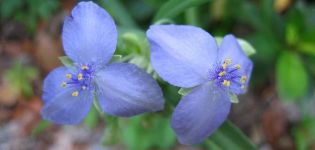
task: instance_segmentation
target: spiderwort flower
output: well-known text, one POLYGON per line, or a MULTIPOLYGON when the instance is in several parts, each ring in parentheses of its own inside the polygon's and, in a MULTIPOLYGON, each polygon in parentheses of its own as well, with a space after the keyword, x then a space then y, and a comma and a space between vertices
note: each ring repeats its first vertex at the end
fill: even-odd
POLYGON ((237 41, 233 35, 226 35, 218 48, 214 38, 202 29, 196 27, 185 25, 153 25, 146 33, 150 43, 151 53, 151 62, 153 67, 161 78, 174 85, 180 87, 189 88, 193 88, 189 94, 183 97, 177 106, 172 116, 171 125, 176 134, 179 141, 183 144, 196 144, 201 142, 216 130, 224 121, 227 117, 229 113, 231 105, 229 94, 241 94, 245 92, 247 88, 253 65, 250 59, 245 55, 237 41))
POLYGON ((44 106, 41 113, 43 118, 60 124, 75 124, 80 122, 86 115, 91 107, 94 97, 96 97, 101 108, 105 112, 111 115, 118 116, 127 117, 150 111, 157 111, 163 108, 164 102, 162 92, 155 80, 145 72, 134 65, 125 63, 118 63, 108 64, 115 50, 117 39, 117 33, 114 21, 106 11, 97 5, 91 2, 80 2, 72 11, 70 17, 65 18, 62 34, 62 39, 63 45, 66 55, 74 61, 75 67, 60 67, 54 70, 48 75, 44 81, 43 90, 43 94, 44 106))

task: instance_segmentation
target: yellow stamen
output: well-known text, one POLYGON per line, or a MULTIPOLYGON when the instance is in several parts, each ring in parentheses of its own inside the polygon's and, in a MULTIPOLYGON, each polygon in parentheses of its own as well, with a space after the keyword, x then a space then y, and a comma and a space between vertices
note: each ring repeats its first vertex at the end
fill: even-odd
POLYGON ((224 69, 228 68, 226 67, 231 64, 231 59, 227 58, 228 59, 225 59, 223 64, 222 65, 223 70, 224 69))
POLYGON ((225 71, 221 71, 218 75, 221 77, 227 74, 226 73, 225 71))
POLYGON ((230 86, 230 81, 228 80, 224 80, 222 84, 227 87, 230 86))
POLYGON ((228 65, 224 63, 223 65, 222 63, 222 68, 225 69, 226 69, 228 65))
POLYGON ((240 64, 236 64, 235 67, 237 69, 241 69, 241 65, 240 64))
POLYGON ((74 91, 72 94, 72 96, 76 97, 80 94, 79 93, 78 91, 74 91))
POLYGON ((61 87, 65 88, 67 84, 66 82, 62 82, 61 87))
POLYGON ((224 60, 224 63, 228 65, 232 64, 231 63, 231 59, 228 58, 224 60))
POLYGON ((243 75, 240 80, 241 83, 245 83, 247 79, 247 76, 243 75))
POLYGON ((82 80, 83 78, 83 74, 81 73, 79 73, 77 77, 79 79, 77 80, 82 80))
POLYGON ((80 68, 83 70, 88 70, 90 68, 86 65, 84 65, 80 68))
POLYGON ((71 79, 72 78, 72 74, 66 74, 66 78, 71 79))

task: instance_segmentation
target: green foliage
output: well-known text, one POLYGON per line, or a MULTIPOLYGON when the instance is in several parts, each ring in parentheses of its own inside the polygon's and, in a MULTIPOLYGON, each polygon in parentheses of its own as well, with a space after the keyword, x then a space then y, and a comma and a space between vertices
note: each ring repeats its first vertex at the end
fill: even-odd
POLYGON ((298 42, 301 35, 299 34, 303 32, 305 26, 304 25, 305 20, 304 17, 302 13, 299 9, 295 7, 296 8, 291 9, 286 18, 286 40, 288 44, 293 45, 297 43, 298 42))
POLYGON ((90 111, 84 120, 84 124, 88 127, 92 129, 93 128, 97 125, 99 117, 97 109, 95 107, 91 107, 91 110, 90 111))
POLYGON ((59 6, 59 1, 47 0, 1 0, 0 3, 0 9, 1 19, 8 19, 17 21, 25 24, 30 32, 34 32, 36 28, 38 21, 42 20, 46 20, 50 18, 52 16, 53 12, 57 10, 59 6))
POLYGON ((23 65, 23 63, 19 61, 15 63, 13 67, 6 71, 5 70, 4 77, 6 81, 8 81, 9 84, 13 91, 18 92, 16 93, 21 94, 28 97, 32 96, 34 91, 33 90, 31 82, 38 77, 38 70, 36 70, 36 68, 28 66, 23 65))
POLYGON ((97 0, 97 2, 109 12, 118 23, 122 26, 134 28, 137 27, 136 23, 133 19, 132 17, 127 11, 123 4, 118 0, 105 0, 107 1, 101 0, 97 0))
POLYGON ((31 134, 33 137, 39 135, 41 133, 51 125, 48 121, 43 120, 41 121, 37 124, 35 128, 34 127, 31 134))
POLYGON ((295 141, 297 148, 297 150, 307 150, 314 149, 315 145, 314 142, 315 144, 315 118, 313 117, 306 116, 299 125, 295 128, 294 133, 295 141))
POLYGON ((210 136, 209 140, 211 141, 210 143, 206 143, 208 147, 208 149, 212 149, 219 150, 217 149, 226 150, 231 150, 229 149, 238 150, 256 150, 256 148, 250 141, 234 124, 227 120, 214 134, 210 136))
POLYGON ((122 138, 122 139, 126 145, 129 150, 145 150, 153 148, 162 149, 170 149, 173 145, 175 141, 175 136, 173 133, 172 129, 170 128, 169 119, 162 116, 154 115, 150 114, 150 116, 140 116, 131 118, 127 120, 121 120, 122 138))
POLYGON ((162 5, 161 7, 156 14, 153 20, 156 22, 157 21, 164 18, 172 18, 186 10, 186 9, 203 4, 210 1, 211 0, 184 0, 186 1, 180 0, 169 0, 169 1, 162 5))
POLYGON ((283 52, 279 58, 278 58, 276 66, 276 80, 277 88, 281 97, 285 100, 297 100, 305 95, 307 91, 309 81, 307 73, 299 56, 294 53, 290 52, 283 52))

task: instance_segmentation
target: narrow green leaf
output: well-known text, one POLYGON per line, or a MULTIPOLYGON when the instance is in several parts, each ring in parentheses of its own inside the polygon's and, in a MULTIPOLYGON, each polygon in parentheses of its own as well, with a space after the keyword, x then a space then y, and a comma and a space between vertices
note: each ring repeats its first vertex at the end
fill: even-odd
POLYGON ((278 91, 283 100, 296 100, 304 96, 307 91, 309 81, 307 73, 299 56, 292 52, 283 52, 280 56, 277 61, 276 68, 276 82, 278 91))
POLYGON ((107 10, 120 25, 128 27, 132 27, 136 28, 137 27, 136 22, 135 22, 130 14, 125 7, 121 2, 122 1, 116 0, 98 0, 97 2, 107 10))
POLYGON ((161 7, 156 14, 153 20, 155 22, 161 19, 168 18, 172 18, 176 16, 189 8, 203 4, 210 1, 211 0, 169 0, 169 1, 162 5, 161 7))
POLYGON ((199 16, 197 7, 193 7, 188 9, 185 11, 185 17, 187 24, 193 25, 196 26, 200 26, 201 24, 199 18, 200 14, 199 16))
POLYGON ((34 136, 36 136, 41 133, 47 128, 51 125, 48 121, 43 120, 41 121, 37 124, 37 125, 32 131, 31 135, 34 136))
POLYGON ((73 67, 74 66, 73 62, 69 57, 65 56, 61 56, 60 58, 59 56, 59 59, 63 65, 67 66, 68 67, 73 67))
POLYGON ((236 127, 233 123, 227 120, 223 124, 213 135, 211 135, 209 139, 217 146, 215 147, 220 147, 221 149, 232 150, 256 150, 256 148, 246 136, 242 133, 240 129, 236 127))
MULTIPOLYGON (((237 38, 237 40, 245 54, 248 56, 250 56, 256 53, 256 50, 255 49, 250 43, 243 39, 239 38, 237 38)), ((222 37, 215 37, 217 44, 220 45, 223 39, 222 37)))

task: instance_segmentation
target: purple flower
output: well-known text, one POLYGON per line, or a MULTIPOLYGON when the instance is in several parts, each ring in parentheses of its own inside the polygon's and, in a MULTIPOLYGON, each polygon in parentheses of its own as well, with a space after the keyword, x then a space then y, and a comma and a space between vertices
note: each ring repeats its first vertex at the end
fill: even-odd
POLYGON ((103 111, 111 115, 125 117, 127 117, 150 111, 157 111, 163 109, 164 103, 162 92, 156 81, 148 74, 134 65, 125 63, 118 63, 108 64, 115 50, 117 41, 117 32, 114 21, 106 11, 97 5, 91 2, 80 2, 72 11, 70 17, 65 18, 62 34, 62 39, 63 45, 66 55, 74 61, 74 67, 60 67, 54 70, 48 75, 44 81, 43 90, 43 94, 44 106, 42 110, 42 117, 47 120, 60 124, 75 124, 80 122, 86 115, 89 111, 93 102, 94 96, 98 101, 98 103, 103 111))
POLYGON ((196 27, 184 25, 153 25, 147 32, 147 36, 149 40, 151 49, 151 62, 153 67, 161 78, 174 85, 180 87, 189 88, 193 88, 191 92, 182 98, 175 110, 172 117, 171 124, 181 144, 196 144, 201 142, 211 134, 224 122, 228 115, 231 107, 230 94, 241 94, 245 92, 247 88, 253 65, 251 61, 245 54, 238 43, 236 39, 233 35, 228 35, 224 37, 222 44, 218 47, 214 38, 202 29, 196 27))

